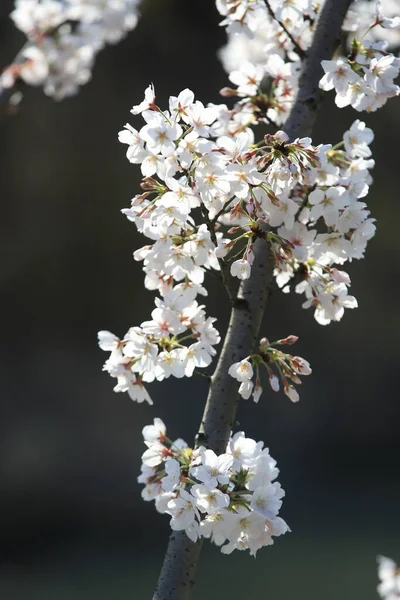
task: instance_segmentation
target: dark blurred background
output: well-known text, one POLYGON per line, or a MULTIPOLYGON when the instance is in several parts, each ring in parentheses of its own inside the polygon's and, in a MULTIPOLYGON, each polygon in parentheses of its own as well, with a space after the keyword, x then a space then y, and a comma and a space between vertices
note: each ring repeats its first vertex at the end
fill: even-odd
MULTIPOLYGON (((107 355, 97 348, 96 331, 105 328, 119 334, 149 318, 154 296, 143 288, 141 266, 132 260, 132 250, 145 243, 120 211, 139 190, 140 168, 129 164, 116 135, 127 120, 139 126, 129 112, 151 80, 156 86, 158 104, 166 106, 167 98, 189 86, 203 102, 220 102, 218 91, 228 80, 214 54, 226 40, 213 1, 145 0, 140 24, 123 42, 100 53, 91 82, 75 97, 56 104, 39 89, 27 89, 19 114, 0 122, 0 192, 2 200, 1 336, 0 593, 5 600, 61 600, 150 599, 169 533, 168 517, 156 513, 152 504, 142 502, 136 481, 143 449, 140 429, 157 415, 166 421, 171 436, 192 440, 197 429, 207 391, 205 380, 168 381, 150 386, 154 407, 133 404, 126 394, 113 394, 111 378, 100 370, 107 355)), ((253 559, 242 552, 226 557, 208 543, 204 548, 192 599, 220 597, 221 592, 233 600, 256 594, 261 598, 332 600, 376 598, 376 554, 384 553, 400 560, 399 397, 398 391, 400 311, 398 158, 400 101, 392 100, 375 115, 361 115, 374 130, 375 183, 367 200, 378 225, 377 237, 370 242, 366 259, 348 266, 360 308, 346 313, 342 322, 321 328, 301 305, 301 297, 274 292, 261 331, 271 339, 292 333, 300 336, 295 352, 309 359, 315 372, 303 382, 300 402, 295 406, 282 394, 264 393, 259 405, 243 401, 237 418, 248 436, 264 440, 281 468, 280 480, 287 494, 281 513, 293 530, 253 559)), ((336 109, 329 93, 320 112, 313 140, 336 143, 359 113, 336 109)), ((24 41, 8 17, 13 2, 3 0, 0 7, 0 66, 9 64, 24 41)), ((226 327, 227 305, 221 289, 211 280, 206 312, 217 317, 220 331, 226 327)))

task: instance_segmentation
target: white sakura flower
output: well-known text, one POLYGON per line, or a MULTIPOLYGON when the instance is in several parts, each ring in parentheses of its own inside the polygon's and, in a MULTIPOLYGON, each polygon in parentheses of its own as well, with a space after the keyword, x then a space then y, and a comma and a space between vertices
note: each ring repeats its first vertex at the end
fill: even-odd
POLYGON ((193 375, 194 370, 196 367, 203 368, 207 367, 211 363, 212 359, 210 354, 207 349, 203 346, 202 342, 198 342, 186 348, 182 348, 179 352, 185 371, 185 376, 190 377, 193 375))
POLYGON ((230 184, 223 169, 216 164, 211 164, 202 168, 201 167, 197 168, 195 176, 197 189, 204 203, 213 203, 215 197, 228 195, 230 192, 230 184))
POLYGON ((247 468, 251 465, 260 453, 260 450, 255 440, 245 437, 245 433, 242 431, 236 433, 230 440, 227 447, 227 452, 232 454, 234 460, 233 469, 237 472, 241 467, 247 468))
POLYGON ((176 498, 176 491, 174 492, 166 492, 162 493, 162 490, 161 485, 159 485, 160 491, 158 495, 156 496, 155 501, 155 507, 157 511, 158 512, 162 514, 167 513, 168 511, 168 502, 172 499, 176 498))
POLYGON ((171 528, 176 531, 185 530, 191 526, 192 526, 196 519, 200 520, 200 516, 195 504, 195 499, 189 493, 182 489, 177 497, 170 500, 167 505, 167 511, 172 517, 170 524, 171 528))
POLYGON ((324 262, 335 262, 341 264, 346 261, 351 252, 351 245, 349 241, 345 239, 340 233, 329 233, 327 234, 318 234, 315 239, 314 256, 316 259, 320 260, 324 259, 324 262))
POLYGON ((157 112, 147 111, 143 115, 147 123, 139 132, 140 137, 147 143, 147 149, 156 154, 160 153, 164 156, 170 156, 175 150, 175 141, 181 136, 182 132, 181 126, 175 123, 170 123, 168 116, 157 112))
POLYGON ((160 307, 153 310, 151 314, 153 321, 146 321, 141 324, 141 327, 145 333, 156 338, 162 338, 170 335, 176 335, 185 331, 185 326, 180 322, 179 315, 174 311, 165 307, 160 307))
POLYGON ((383 10, 382 4, 382 0, 376 0, 376 20, 383 28, 388 29, 400 29, 400 16, 396 16, 392 18, 388 18, 383 16, 382 10, 383 10))
POLYGON ((350 84, 356 82, 357 76, 345 59, 341 58, 335 60, 324 60, 320 62, 325 72, 325 74, 319 82, 319 87, 325 91, 332 90, 334 87, 337 92, 342 94, 345 93, 349 85, 350 84))
POLYGON ((169 100, 169 109, 171 114, 174 118, 174 120, 184 119, 188 119, 188 110, 190 106, 194 103, 194 93, 190 89, 186 88, 177 97, 171 96, 169 100))
POLYGON ((292 229, 294 225, 294 219, 299 209, 299 205, 297 203, 287 196, 280 196, 279 203, 272 203, 272 202, 265 193, 261 194, 256 194, 257 199, 260 199, 260 195, 262 198, 262 208, 267 213, 269 224, 273 227, 277 227, 284 224, 287 229, 292 229))
POLYGON ((157 498, 162 491, 162 489, 159 483, 154 483, 156 484, 147 484, 143 489, 141 493, 141 496, 144 501, 151 501, 157 499, 157 498))
POLYGON ((144 155, 135 155, 133 161, 132 156, 129 147, 127 154, 128 159, 132 162, 141 162, 141 169, 142 175, 146 177, 150 177, 157 174, 160 179, 164 179, 166 171, 166 166, 165 157, 161 155, 151 153, 144 149, 144 155))
POLYGON ((351 281, 349 276, 346 272, 338 270, 339 269, 333 268, 331 269, 330 270, 330 274, 333 280, 337 283, 343 283, 349 286, 351 285, 351 281))
POLYGON ((399 75, 399 59, 394 57, 392 54, 378 58, 372 58, 369 68, 366 72, 365 79, 368 85, 378 94, 391 94, 398 95, 399 91, 398 87, 394 85, 393 80, 399 75))
POLYGON ((215 108, 210 106, 205 108, 203 104, 199 101, 197 101, 187 108, 187 115, 184 115, 183 120, 192 127, 197 134, 202 137, 209 137, 210 133, 210 125, 214 122, 217 117, 217 112, 215 108))
POLYGON ((21 54, 26 59, 19 71, 19 76, 27 83, 34 86, 42 84, 48 76, 49 72, 49 63, 47 57, 38 46, 29 46, 23 50, 21 54))
POLYGON ((278 513, 282 505, 281 498, 285 495, 279 483, 274 483, 265 486, 256 488, 253 493, 251 500, 251 508, 255 511, 259 513, 267 519, 274 519, 278 513))
POLYGON ((354 82, 350 83, 348 87, 342 91, 337 93, 335 99, 335 104, 340 108, 350 105, 356 110, 359 111, 365 110, 370 98, 374 98, 375 96, 366 83, 361 77, 358 77, 354 82))
POLYGON ((200 335, 200 340, 205 349, 212 355, 216 355, 216 350, 212 347, 219 343, 221 338, 217 329, 213 325, 216 319, 209 316, 205 321, 196 326, 196 330, 200 335))
POLYGON ((200 535, 199 525, 198 521, 194 520, 185 530, 186 535, 188 536, 190 540, 194 543, 199 539, 200 535))
POLYGON ((254 96, 257 92, 264 74, 264 68, 256 65, 250 62, 245 62, 240 65, 240 69, 236 71, 232 71, 229 75, 229 80, 234 84, 238 86, 238 92, 247 96, 254 96))
POLYGON ((203 512, 211 514, 229 506, 230 500, 230 496, 215 488, 211 488, 205 485, 196 484, 192 486, 191 493, 195 499, 197 508, 203 512))
POLYGON ((232 247, 232 241, 229 239, 224 239, 219 241, 218 245, 214 250, 215 256, 218 258, 223 258, 228 254, 232 247))
POLYGON ((157 360, 157 364, 154 371, 156 379, 160 381, 169 378, 171 375, 177 378, 181 378, 185 376, 185 366, 183 362, 178 348, 173 350, 160 352, 157 360))
POLYGON ((397 600, 400 596, 400 572, 396 563, 391 559, 384 556, 378 556, 378 576, 380 580, 377 590, 381 598, 385 600, 397 600))
POLYGON ((278 229, 278 233, 279 235, 293 244, 292 252, 294 257, 300 262, 306 261, 308 257, 309 249, 312 245, 317 232, 313 229, 309 230, 303 223, 296 222, 291 230, 283 226, 278 229))
POLYGON ((131 328, 125 338, 126 343, 124 346, 123 351, 124 355, 135 359, 133 370, 136 372, 151 371, 154 367, 158 352, 158 347, 147 339, 141 332, 139 328, 131 328))
POLYGON ((176 155, 180 165, 185 169, 189 169, 196 157, 196 155, 201 155, 209 153, 215 145, 214 143, 199 136, 199 134, 195 131, 190 131, 180 140, 176 151, 176 155))
POLYGON ((201 536, 205 538, 211 538, 216 545, 221 546, 231 535, 234 525, 234 520, 232 514, 233 514, 223 508, 222 510, 216 511, 206 516, 206 518, 201 521, 200 528, 201 536))
POLYGON ((253 491, 260 487, 263 488, 271 485, 271 482, 278 476, 279 472, 276 461, 270 456, 268 449, 263 449, 249 464, 246 486, 249 490, 253 491))
POLYGON ((192 188, 180 181, 175 180, 177 179, 168 178, 167 182, 166 182, 171 191, 166 192, 163 196, 163 200, 172 198, 177 201, 184 204, 185 208, 185 212, 189 212, 190 209, 198 207, 200 205, 199 198, 193 191, 192 188))
MULTIPOLYGON (((149 394, 143 385, 140 381, 135 381, 137 382, 132 383, 127 390, 129 397, 134 401, 140 403, 146 402, 152 406, 153 402, 149 394)), ((115 387, 114 390, 115 392, 115 387)))
POLYGON ((337 187, 331 187, 324 191, 319 188, 310 193, 308 200, 312 207, 310 214, 311 220, 315 222, 321 217, 322 217, 328 227, 334 227, 337 225, 341 211, 348 203, 345 187, 337 187))
POLYGON ((230 268, 230 272, 232 276, 237 277, 241 280, 244 280, 249 278, 251 274, 251 265, 247 260, 241 259, 240 260, 236 260, 232 263, 230 268))
POLYGON ((201 455, 201 466, 191 468, 190 474, 210 488, 216 488, 218 483, 225 485, 229 482, 230 472, 233 462, 233 457, 229 454, 222 454, 218 456, 211 450, 207 449, 201 455))
POLYGON ((180 465, 178 461, 172 458, 168 458, 165 463, 165 470, 167 474, 162 480, 161 485, 165 492, 169 492, 173 491, 180 481, 180 465))
POLYGON ((144 111, 153 109, 155 98, 155 94, 154 85, 151 83, 145 91, 145 95, 144 99, 140 104, 135 106, 131 109, 131 113, 135 115, 142 113, 144 111))
POLYGON ((232 364, 228 371, 229 375, 241 382, 252 379, 254 373, 253 368, 251 364, 248 360, 244 359, 242 361, 232 364))
POLYGON ((226 167, 227 178, 230 183, 231 192, 239 199, 246 199, 249 194, 249 184, 253 185, 257 185, 262 182, 264 178, 257 170, 255 164, 251 163, 244 164, 236 163, 231 163, 226 167))
POLYGON ((345 208, 338 220, 336 224, 336 229, 342 234, 348 233, 352 229, 354 229, 358 226, 365 220, 369 213, 370 212, 365 210, 367 204, 360 202, 353 202, 345 208))
POLYGON ((145 466, 150 467, 155 467, 162 463, 169 454, 168 449, 160 442, 156 441, 155 443, 147 442, 145 443, 149 446, 142 456, 142 462, 145 466))
POLYGON ((258 538, 265 529, 265 517, 255 511, 249 512, 245 507, 238 507, 235 517, 236 522, 231 535, 231 540, 235 539, 240 539, 240 537, 244 535, 250 538, 258 538))
POLYGON ((138 131, 131 126, 130 124, 126 124, 124 129, 118 133, 118 140, 122 143, 128 145, 127 156, 128 160, 133 163, 141 163, 145 159, 148 154, 144 148, 144 142, 140 136, 138 131))
POLYGON ((253 142, 248 132, 243 131, 236 134, 235 137, 222 136, 217 139, 217 144, 219 148, 223 150, 224 154, 223 158, 228 159, 228 157, 230 161, 235 161, 243 154, 249 149, 249 145, 253 142))
POLYGON ((103 330, 98 332, 98 343, 100 348, 105 351, 112 351, 118 348, 120 344, 120 339, 116 336, 110 332, 105 330, 103 330))
POLYGON ((366 158, 372 155, 369 146, 375 137, 372 129, 366 127, 365 123, 357 119, 352 125, 349 130, 344 133, 343 138, 346 151, 353 157, 361 157, 366 158))
POLYGON ((149 425, 144 427, 142 431, 142 434, 145 442, 153 443, 156 442, 163 442, 165 438, 166 434, 166 427, 162 420, 158 418, 154 418, 153 425, 149 425))

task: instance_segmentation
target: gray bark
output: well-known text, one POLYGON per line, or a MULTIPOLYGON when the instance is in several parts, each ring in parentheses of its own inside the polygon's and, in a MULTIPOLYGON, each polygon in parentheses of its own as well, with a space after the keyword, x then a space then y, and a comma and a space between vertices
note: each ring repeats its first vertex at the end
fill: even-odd
MULTIPOLYGON (((262 319, 267 303, 272 276, 273 264, 267 243, 260 238, 255 245, 255 258, 250 279, 243 282, 239 289, 238 299, 232 309, 230 321, 216 369, 211 381, 209 393, 196 443, 209 447, 218 454, 224 452, 234 423, 238 402, 237 383, 227 372, 232 363, 239 361, 251 353, 258 338, 262 319)), ((320 98, 319 81, 323 74, 321 60, 330 59, 340 37, 341 25, 351 0, 326 0, 319 17, 312 44, 303 63, 298 94, 291 112, 283 129, 291 139, 310 135, 315 121, 317 108, 320 98)), ((195 544, 189 540, 184 532, 173 532, 170 538, 158 584, 153 600, 188 600, 194 580, 196 567, 202 544, 201 540, 195 544)))

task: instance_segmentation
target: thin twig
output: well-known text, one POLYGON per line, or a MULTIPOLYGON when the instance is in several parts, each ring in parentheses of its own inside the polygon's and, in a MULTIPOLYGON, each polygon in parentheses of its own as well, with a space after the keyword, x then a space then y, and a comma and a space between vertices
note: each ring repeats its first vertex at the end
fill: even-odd
POLYGON ((212 378, 213 377, 209 374, 205 372, 195 369, 194 372, 195 375, 200 376, 204 378, 205 378, 210 381, 212 378))
POLYGON ((279 25, 294 45, 300 58, 304 59, 307 55, 306 51, 302 48, 289 31, 286 27, 283 22, 278 19, 277 18, 268 0, 264 0, 267 10, 270 15, 279 25))

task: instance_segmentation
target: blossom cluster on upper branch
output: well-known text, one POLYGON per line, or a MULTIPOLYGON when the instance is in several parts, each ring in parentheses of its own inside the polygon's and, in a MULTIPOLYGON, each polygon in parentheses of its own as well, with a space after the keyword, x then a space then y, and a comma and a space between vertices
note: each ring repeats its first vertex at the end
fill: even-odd
MULTIPOLYGON (((232 83, 236 88, 223 88, 222 93, 227 96, 240 97, 235 109, 247 112, 249 119, 282 125, 290 113, 297 93, 302 61, 310 45, 321 2, 309 0, 217 0, 217 8, 224 18, 220 25, 227 27, 228 43, 220 52, 220 57, 232 83)), ((336 104, 341 107, 351 104, 357 111, 374 111, 385 103, 388 98, 399 95, 400 88, 393 81, 399 75, 400 60, 388 51, 389 42, 400 47, 400 16, 393 6, 388 7, 388 14, 396 13, 393 18, 384 16, 381 0, 374 2, 354 2, 344 22, 344 29, 349 32, 350 52, 348 57, 322 61, 322 65, 326 73, 319 84, 323 90, 336 89, 336 104), (365 23, 364 31, 360 31, 361 23, 365 23)))
MULTIPOLYGON (((192 376, 194 369, 207 366, 215 353, 214 346, 221 339, 212 322, 196 299, 198 295, 205 296, 204 277, 210 270, 219 273, 234 303, 234 279, 244 280, 250 277, 254 254, 254 242, 261 237, 270 245, 274 260, 277 285, 287 292, 292 285, 296 292, 305 296, 303 307, 313 307, 316 320, 323 325, 342 319, 344 309, 357 307, 357 300, 348 294, 350 279, 347 273, 335 266, 363 257, 368 240, 374 235, 375 227, 363 199, 367 195, 371 178, 369 171, 374 165, 369 146, 374 134, 362 121, 356 120, 337 145, 313 145, 309 137, 290 141, 282 130, 257 142, 244 113, 223 104, 204 106, 188 88, 170 99, 168 110, 163 110, 157 105, 153 86, 149 86, 142 102, 130 111, 144 119, 144 124, 139 130, 128 124, 118 137, 127 147, 127 158, 131 163, 139 164, 143 175, 142 191, 123 212, 152 243, 134 251, 135 260, 143 261, 146 287, 159 293, 151 320, 130 329, 122 341, 111 334, 100 333, 100 344, 103 349, 113 351, 104 368, 119 381, 115 391, 128 391, 134 399, 150 399, 142 392, 142 383, 173 376, 192 376)), ((286 392, 293 389, 283 381, 286 392)))
POLYGON ((89 81, 97 53, 107 44, 114 44, 120 41, 128 31, 134 29, 138 20, 137 8, 141 0, 16 0, 14 10, 10 15, 16 27, 26 35, 27 42, 19 54, 15 63, 6 68, 0 78, 0 87, 11 88, 19 78, 29 84, 44 87, 45 93, 57 100, 76 94, 80 87, 89 81))

